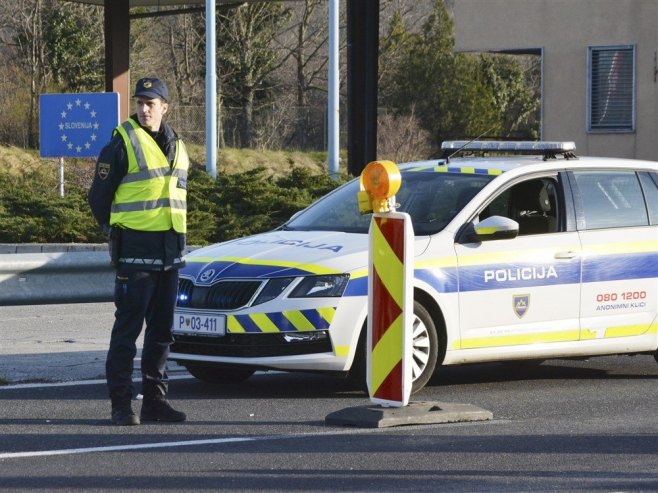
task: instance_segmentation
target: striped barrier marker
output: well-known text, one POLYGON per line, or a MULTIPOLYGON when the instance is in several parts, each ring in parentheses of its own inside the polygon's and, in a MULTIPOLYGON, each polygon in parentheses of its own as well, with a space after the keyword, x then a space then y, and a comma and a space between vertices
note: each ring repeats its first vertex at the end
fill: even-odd
POLYGON ((394 195, 400 187, 400 175, 396 165, 390 161, 376 162, 367 165, 361 177, 362 192, 359 197, 362 212, 366 212, 372 206, 373 214, 369 234, 368 322, 367 347, 367 382, 371 401, 384 407, 402 407, 408 405, 412 386, 411 367, 413 296, 412 278, 413 260, 413 229, 409 214, 394 211, 394 195))
POLYGON ((413 308, 412 300, 413 233, 409 214, 394 212, 387 213, 374 213, 370 233, 369 287, 368 348, 368 387, 371 401, 384 406, 400 407, 408 405, 412 387, 411 368, 411 356, 412 336, 411 329, 413 308))
POLYGON ((436 402, 409 403, 412 385, 411 365, 413 306, 413 265, 414 235, 410 216, 395 211, 395 195, 402 182, 397 166, 389 161, 375 161, 367 165, 361 175, 361 186, 357 197, 361 214, 373 213, 369 234, 368 317, 367 336, 367 380, 370 398, 375 405, 351 407, 331 413, 325 419, 326 424, 357 426, 373 428, 418 424, 477 421, 493 419, 492 413, 470 405, 436 402))

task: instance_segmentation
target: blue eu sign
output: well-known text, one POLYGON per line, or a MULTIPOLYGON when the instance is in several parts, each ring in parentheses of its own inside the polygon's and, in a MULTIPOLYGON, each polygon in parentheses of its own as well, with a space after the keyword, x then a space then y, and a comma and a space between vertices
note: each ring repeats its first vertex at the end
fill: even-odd
POLYGON ((73 94, 45 94, 40 96, 40 157, 97 157, 104 145, 110 140, 113 129, 119 124, 119 93, 77 93, 73 94))

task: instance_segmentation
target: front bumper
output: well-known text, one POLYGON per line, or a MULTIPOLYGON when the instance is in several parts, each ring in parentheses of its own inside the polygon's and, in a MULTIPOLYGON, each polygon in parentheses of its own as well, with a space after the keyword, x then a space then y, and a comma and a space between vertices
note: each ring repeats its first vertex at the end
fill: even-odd
POLYGON ((187 335, 174 335, 175 342, 171 347, 171 352, 188 355, 245 358, 263 358, 279 356, 291 356, 307 354, 328 353, 333 353, 331 342, 327 331, 319 331, 307 334, 283 333, 234 334, 229 333, 222 337, 187 335))

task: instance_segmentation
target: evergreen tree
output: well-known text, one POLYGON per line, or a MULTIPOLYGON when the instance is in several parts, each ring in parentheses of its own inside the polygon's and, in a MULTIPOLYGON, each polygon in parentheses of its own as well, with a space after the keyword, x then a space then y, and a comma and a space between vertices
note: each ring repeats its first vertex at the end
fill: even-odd
POLYGON ((443 0, 436 0, 434 10, 418 33, 405 32, 400 19, 394 16, 390 31, 393 35, 388 38, 380 65, 390 64, 391 75, 381 80, 382 94, 388 99, 380 103, 391 107, 399 114, 407 115, 414 113, 424 128, 430 132, 437 148, 443 140, 477 137, 482 134, 491 137, 510 135, 521 121, 528 122, 528 117, 531 113, 531 98, 527 93, 523 71, 514 65, 514 61, 498 62, 491 56, 477 56, 454 53, 454 29, 452 20, 445 7, 443 0), (516 111, 514 118, 510 112, 514 107, 516 111))
POLYGON ((66 92, 95 92, 103 90, 104 82, 103 49, 104 44, 102 15, 90 15, 90 7, 66 3, 58 3, 49 8, 48 14, 44 19, 44 42, 49 48, 48 64, 50 65, 54 80, 66 92))
POLYGON ((491 88, 495 107, 502 119, 500 136, 518 139, 537 139, 539 135, 540 107, 540 86, 538 82, 541 76, 539 57, 527 56, 527 57, 507 55, 481 55, 479 62, 480 70, 483 74, 485 83, 491 88))

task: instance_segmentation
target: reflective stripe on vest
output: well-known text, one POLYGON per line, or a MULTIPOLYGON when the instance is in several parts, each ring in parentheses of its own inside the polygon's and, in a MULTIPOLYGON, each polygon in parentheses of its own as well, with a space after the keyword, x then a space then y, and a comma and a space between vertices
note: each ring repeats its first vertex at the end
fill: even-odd
POLYGON ((170 168, 167 158, 152 137, 133 120, 129 119, 114 130, 122 136, 126 148, 128 161, 128 171, 116 191, 111 210, 110 224, 125 228, 143 231, 164 231, 172 229, 180 233, 186 233, 186 185, 189 160, 183 141, 177 141, 173 164, 170 168))

